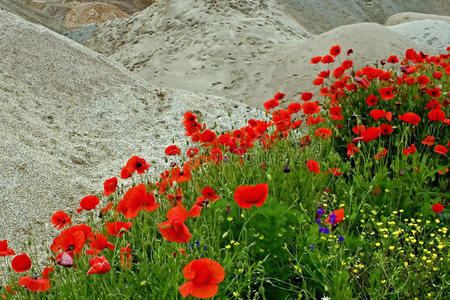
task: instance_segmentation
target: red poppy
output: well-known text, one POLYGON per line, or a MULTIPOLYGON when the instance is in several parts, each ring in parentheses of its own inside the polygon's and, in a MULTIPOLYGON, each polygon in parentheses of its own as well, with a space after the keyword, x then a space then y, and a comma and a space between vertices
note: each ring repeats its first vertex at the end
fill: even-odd
POLYGON ((301 104, 297 102, 293 102, 288 105, 288 111, 291 115, 292 114, 299 112, 301 109, 301 104))
POLYGON ((216 134, 212 131, 208 129, 206 130, 200 134, 200 142, 205 143, 213 143, 216 138, 216 134))
POLYGON ((343 60, 342 67, 347 70, 351 68, 353 65, 353 61, 351 60, 345 60, 344 62, 343 60))
POLYGON ((97 232, 98 233, 91 232, 88 236, 89 242, 90 240, 89 245, 91 249, 86 250, 86 254, 89 255, 96 255, 100 253, 103 249, 107 248, 111 250, 114 250, 115 248, 114 244, 110 243, 105 235, 102 234, 97 232))
POLYGON ((363 135, 363 141, 367 143, 368 142, 377 139, 381 133, 381 131, 379 127, 368 127, 365 131, 363 135))
POLYGON ((392 120, 392 112, 386 112, 383 117, 388 121, 391 122, 392 120))
POLYGON ((440 109, 441 107, 441 106, 440 102, 436 99, 433 99, 431 100, 427 103, 425 108, 428 109, 440 109))
POLYGON ((336 68, 333 71, 333 77, 336 78, 336 79, 341 77, 344 73, 346 69, 342 66, 340 66, 336 68))
POLYGON ((109 203, 102 209, 101 208, 101 213, 104 215, 108 211, 114 207, 114 203, 111 202, 109 203))
POLYGON ((377 121, 385 115, 385 111, 381 109, 375 109, 370 111, 370 116, 376 121, 377 121))
POLYGON ((8 244, 7 240, 1 240, 0 243, 0 257, 5 256, 15 255, 15 253, 12 249, 8 248, 8 244))
POLYGON ((441 94, 441 92, 440 88, 435 88, 433 89, 427 89, 426 92, 430 97, 435 98, 439 98, 441 94))
POLYGON ((322 56, 321 62, 325 64, 327 64, 331 63, 335 61, 333 57, 331 55, 327 55, 323 57, 322 56))
POLYGON ((393 131, 393 127, 391 125, 387 124, 381 124, 379 127, 381 131, 381 134, 384 135, 388 135, 392 133, 393 131))
POLYGON ((375 95, 371 94, 367 97, 366 102, 369 106, 375 106, 377 104, 378 100, 378 99, 375 95))
POLYGON ((343 119, 343 115, 341 113, 342 107, 338 106, 332 106, 329 111, 330 115, 330 118, 333 120, 341 120, 343 119))
POLYGON ((25 287, 29 290, 33 292, 37 292, 48 291, 51 287, 50 281, 48 279, 40 278, 35 278, 27 276, 19 278, 19 284, 20 286, 25 287))
POLYGON ((385 100, 389 100, 394 98, 395 96, 393 92, 393 88, 391 87, 387 87, 379 89, 379 93, 380 93, 382 99, 385 100))
POLYGON ((99 199, 95 196, 94 195, 90 195, 85 197, 80 201, 80 207, 81 208, 77 209, 77 213, 79 213, 83 210, 90 210, 95 209, 98 204, 100 203, 99 199))
POLYGON ((308 168, 311 172, 318 173, 320 173, 319 163, 314 160, 307 160, 306 164, 308 168))
POLYGON ((51 221, 55 228, 60 229, 64 228, 66 225, 70 225, 71 223, 71 218, 64 212, 60 210, 54 213, 51 219, 51 221))
POLYGON ((121 264, 122 268, 126 269, 130 269, 132 265, 132 259, 131 252, 132 254, 132 249, 129 248, 130 244, 129 243, 125 245, 127 246, 121 248, 120 254, 121 264))
POLYGON ((277 92, 274 97, 274 99, 278 100, 282 100, 285 96, 285 93, 279 92, 277 92))
POLYGON ((24 272, 28 271, 31 267, 31 265, 32 263, 30 258, 24 253, 20 254, 22 255, 18 255, 14 257, 11 263, 11 266, 15 272, 24 272))
POLYGON ((323 138, 330 138, 332 134, 332 131, 330 129, 326 128, 320 128, 315 131, 316 136, 323 138))
POLYGON ((194 203, 194 204, 188 213, 188 216, 194 218, 200 216, 200 214, 202 210, 203 207, 207 201, 205 197, 198 197, 196 203, 194 203))
POLYGON ((322 71, 318 74, 318 77, 321 77, 325 79, 325 78, 329 78, 330 74, 330 70, 328 70, 324 71, 326 70, 322 71))
POLYGON ((240 207, 245 209, 249 208, 253 205, 260 207, 263 205, 267 198, 268 194, 268 186, 266 183, 263 183, 252 186, 250 185, 245 185, 237 187, 234 193, 234 200, 240 207))
POLYGON ((414 144, 413 144, 409 147, 407 147, 403 149, 403 155, 405 155, 414 154, 416 151, 417 150, 414 144))
POLYGON ((316 64, 320 62, 322 58, 321 56, 318 56, 311 58, 310 63, 312 64, 316 64))
POLYGON ((417 125, 420 121, 421 120, 420 116, 414 113, 410 112, 406 113, 402 115, 399 115, 399 119, 406 123, 412 124, 413 125, 417 125))
POLYGON ((342 208, 337 210, 336 210, 330 213, 330 214, 326 220, 325 223, 336 224, 342 221, 343 221, 344 217, 344 208, 342 208))
POLYGON ((108 272, 111 268, 110 264, 104 256, 98 257, 99 256, 89 259, 89 263, 91 267, 88 271, 87 274, 87 275, 96 274, 102 274, 108 272))
POLYGON ((118 179, 115 177, 105 180, 104 185, 104 195, 107 196, 108 196, 114 193, 116 190, 118 183, 118 179))
POLYGON ((347 50, 347 56, 349 56, 353 53, 353 49, 351 48, 347 50))
POLYGON ((107 233, 111 235, 120 237, 127 231, 131 228, 132 224, 132 222, 126 222, 128 223, 117 221, 115 222, 106 222, 105 225, 107 233))
POLYGON ((354 127, 353 126, 352 130, 354 133, 360 136, 362 136, 364 133, 366 128, 365 125, 358 125, 354 127))
POLYGON ((188 217, 188 214, 186 210, 183 206, 177 206, 172 208, 167 212, 166 216, 168 220, 159 224, 159 230, 161 234, 166 240, 181 243, 185 243, 189 241, 191 237, 189 230, 184 223, 188 217))
POLYGON ((328 169, 327 171, 328 173, 332 173, 332 175, 337 177, 342 175, 343 173, 339 171, 339 168, 331 168, 333 169, 328 169))
POLYGON ((338 56, 341 52, 341 47, 339 45, 335 45, 331 47, 330 50, 330 55, 332 55, 334 57, 338 56))
POLYGON ((303 120, 297 120, 293 122, 292 121, 291 128, 291 129, 295 129, 299 127, 300 127, 303 122, 303 120))
POLYGON ((444 146, 440 145, 436 145, 434 149, 434 152, 444 155, 447 155, 448 149, 444 146))
POLYGON ((313 94, 308 92, 306 92, 302 94, 301 99, 302 100, 306 102, 307 101, 311 100, 313 96, 313 94))
POLYGON ((51 267, 45 267, 42 273, 43 280, 44 279, 50 279, 50 273, 54 271, 55 267, 53 266, 51 267))
POLYGON ((318 103, 317 101, 315 102, 307 102, 302 104, 302 108, 305 114, 309 115, 314 114, 320 112, 320 106, 319 108, 318 103))
POLYGON ((183 270, 183 276, 189 281, 185 283, 178 289, 183 297, 191 296, 199 298, 210 298, 215 296, 218 290, 218 284, 224 280, 225 274, 223 267, 216 261, 205 258, 201 258, 188 263, 183 270))
POLYGON ((73 251, 74 254, 81 254, 82 249, 87 239, 87 237, 92 230, 91 227, 84 224, 73 226, 62 231, 53 241, 51 246, 51 250, 56 253, 60 251, 73 251))
POLYGON ((356 145, 352 143, 349 143, 347 146, 347 156, 349 156, 353 155, 358 152, 359 152, 360 149, 356 147, 356 145))
POLYGON ((122 179, 130 177, 135 171, 139 174, 144 174, 145 172, 151 165, 146 163, 145 159, 141 158, 137 156, 132 156, 127 162, 125 167, 122 169, 121 173, 121 177, 122 179), (125 177, 123 177, 127 175, 129 176, 125 177))
POLYGON ((414 85, 416 82, 416 78, 412 77, 408 77, 404 79, 404 82, 408 85, 414 85))
POLYGON ((399 62, 398 57, 394 55, 390 56, 387 60, 389 63, 394 64, 399 62))
POLYGON ((385 157, 388 152, 389 151, 385 148, 383 148, 383 149, 379 151, 375 156, 374 154, 374 158, 377 160, 379 160, 385 157))
POLYGON ((125 194, 123 198, 119 202, 117 206, 116 211, 123 213, 126 219, 134 218, 138 215, 139 211, 143 209, 148 212, 156 210, 160 205, 155 202, 155 198, 153 195, 146 192, 146 188, 144 184, 139 184, 138 186, 130 188, 125 194))
POLYGON ((208 186, 204 188, 203 188, 201 193, 203 194, 201 195, 207 199, 208 199, 212 202, 221 198, 220 196, 216 195, 214 189, 208 186))
POLYGON ((433 204, 432 208, 435 214, 440 213, 444 210, 444 205, 438 203, 434 203, 436 204, 433 204))
POLYGON ((432 136, 427 136, 427 138, 426 136, 422 142, 422 144, 430 146, 433 146, 434 144, 435 138, 432 136))
POLYGON ((313 83, 315 85, 322 85, 324 81, 324 78, 320 77, 319 77, 315 79, 314 78, 313 83))
POLYGON ((428 117, 430 121, 444 121, 445 119, 445 112, 439 109, 433 109, 428 113, 428 117))
POLYGON ((190 158, 192 158, 195 157, 199 152, 200 151, 196 148, 189 148, 187 151, 187 156, 190 158))
POLYGON ((442 76, 442 72, 438 71, 434 71, 432 75, 435 79, 440 80, 442 76))
POLYGON ((428 84, 428 83, 430 79, 428 77, 424 75, 420 75, 417 79, 417 82, 420 84, 424 85, 428 84))
POLYGON ((168 146, 165 150, 165 154, 169 156, 172 156, 181 154, 181 150, 178 146, 174 145, 172 145, 168 146))

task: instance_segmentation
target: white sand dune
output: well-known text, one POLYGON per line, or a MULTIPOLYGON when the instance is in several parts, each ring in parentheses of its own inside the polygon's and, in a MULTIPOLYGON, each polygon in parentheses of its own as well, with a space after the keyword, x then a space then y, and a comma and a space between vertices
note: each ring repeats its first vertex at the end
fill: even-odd
MULTIPOLYGON (((391 16, 386 20, 385 25, 387 26, 391 26, 404 23, 406 22, 410 22, 424 20, 435 20, 444 21, 448 23, 450 23, 450 16, 446 15, 426 14, 422 13, 406 12, 401 12, 403 13, 398 13, 391 16)), ((450 12, 444 10, 444 11, 440 12, 443 14, 448 13, 446 14, 450 13, 450 12)))
POLYGON ((102 191, 104 179, 118 175, 129 156, 138 155, 154 163, 150 172, 159 174, 164 165, 164 149, 174 140, 186 148, 182 122, 184 111, 191 110, 198 112, 206 123, 212 125, 217 124, 219 129, 230 128, 232 124, 244 125, 243 117, 252 117, 259 113, 252 109, 223 98, 196 94, 184 91, 153 88, 147 83, 135 77, 122 67, 109 61, 101 55, 47 29, 0 10, 0 107, 1 132, 0 137, 0 240, 7 239, 16 251, 23 249, 23 245, 30 236, 44 255, 41 245, 47 245, 55 233, 50 227, 50 218, 53 212, 60 209, 72 212, 77 208, 82 196, 102 191), (229 111, 234 118, 228 117, 229 111))

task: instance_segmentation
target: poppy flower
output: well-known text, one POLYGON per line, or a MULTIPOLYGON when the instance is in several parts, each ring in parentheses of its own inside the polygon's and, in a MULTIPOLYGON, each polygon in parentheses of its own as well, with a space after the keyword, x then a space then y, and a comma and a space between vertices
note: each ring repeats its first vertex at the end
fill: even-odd
POLYGON ((19 285, 23 287, 25 287, 29 290, 33 292, 39 292, 48 291, 51 287, 50 281, 48 279, 40 278, 35 278, 27 276, 19 278, 19 285))
POLYGON ((214 189, 208 186, 204 188, 203 188, 201 193, 203 194, 201 195, 207 199, 211 200, 211 202, 212 202, 221 198, 220 196, 216 195, 214 189))
POLYGON ((314 78, 313 83, 315 85, 322 85, 324 81, 324 78, 320 77, 319 77, 315 79, 314 78))
POLYGON ((306 164, 309 170, 312 172, 316 173, 320 173, 319 164, 319 163, 314 160, 307 160, 306 164))
POLYGON ((445 120, 445 112, 439 109, 433 109, 428 113, 428 117, 430 121, 441 121, 445 120))
POLYGON ((335 45, 331 47, 330 50, 330 55, 332 55, 334 57, 338 56, 341 52, 341 47, 339 45, 335 45))
POLYGON ((430 146, 433 146, 434 144, 435 138, 432 136, 427 136, 427 138, 426 136, 422 142, 422 144, 430 146))
POLYGON ((358 125, 352 128, 352 132, 353 132, 358 135, 362 136, 364 133, 366 128, 365 125, 358 125))
POLYGON ((434 152, 444 155, 447 155, 448 149, 444 146, 440 145, 436 145, 434 149, 434 152))
POLYGON ((310 61, 311 64, 316 64, 320 62, 322 58, 321 56, 318 56, 311 58, 310 61))
POLYGON ((328 173, 332 173, 332 175, 337 177, 342 175, 343 173, 339 171, 339 168, 331 168, 333 169, 328 169, 327 171, 328 173))
MULTIPOLYGON (((325 78, 323 79, 328 78, 329 78, 330 74, 330 70, 323 70, 325 71, 321 71, 318 75, 318 77, 325 78)), ((324 87, 322 87, 326 89, 328 88, 324 87)))
POLYGON ((333 71, 333 77, 337 79, 341 77, 344 73, 346 69, 342 66, 340 66, 336 68, 333 71))
POLYGON ((393 55, 391 56, 386 60, 390 63, 393 64, 400 62, 399 61, 399 60, 397 56, 393 55))
POLYGON ((416 151, 417 150, 414 144, 413 144, 409 147, 407 147, 403 149, 403 155, 405 155, 414 154, 416 151))
POLYGON ((141 158, 137 156, 132 156, 127 162, 125 167, 122 169, 121 173, 121 178, 129 178, 127 177, 123 177, 122 175, 127 175, 131 176, 135 171, 139 174, 144 174, 145 172, 151 165, 146 163, 145 159, 141 158))
POLYGON ((30 258, 24 253, 23 254, 15 256, 12 261, 11 264, 11 266, 15 272, 19 272, 19 273, 28 271, 31 267, 31 265, 32 263, 30 258))
POLYGON ((98 204, 100 203, 99 199, 95 196, 94 195, 90 195, 85 197, 80 201, 80 207, 81 208, 77 209, 77 213, 79 213, 84 210, 90 210, 95 209, 98 204))
POLYGON ((212 131, 208 129, 204 131, 200 134, 200 142, 205 143, 212 143, 216 138, 216 134, 212 131))
POLYGON ((416 82, 416 78, 412 77, 408 77, 404 79, 404 82, 408 85, 414 85, 416 82))
POLYGON ((379 93, 380 93, 382 99, 385 100, 389 100, 394 98, 395 96, 393 92, 393 88, 391 87, 387 87, 379 89, 379 93))
POLYGON ((417 82, 422 85, 424 85, 428 84, 428 83, 430 80, 427 76, 423 75, 421 75, 417 78, 417 82))
POLYGON ((353 155, 358 152, 360 151, 360 149, 356 147, 356 145, 352 143, 349 143, 347 146, 347 156, 349 156, 353 155))
POLYGON ((343 208, 336 210, 330 213, 330 214, 326 220, 325 219, 325 223, 336 224, 342 221, 343 221, 344 217, 344 208, 343 208))
POLYGON ((438 203, 434 203, 436 204, 433 204, 432 208, 435 214, 440 213, 444 210, 444 205, 438 203))
POLYGON ((327 55, 323 57, 322 56, 321 62, 325 64, 327 64, 331 63, 335 61, 333 57, 331 55, 327 55))
POLYGON ((353 53, 353 49, 351 48, 347 50, 347 56, 349 56, 353 53))
POLYGON ((351 60, 345 60, 344 62, 343 60, 342 67, 346 70, 350 69, 353 65, 353 61, 351 60))
POLYGON ((190 148, 186 151, 188 152, 186 153, 189 158, 192 158, 196 156, 199 152, 200 151, 196 148, 190 148))
POLYGON ((177 206, 170 209, 169 210, 166 215, 168 221, 159 224, 159 230, 161 234, 166 240, 181 243, 185 243, 189 241, 191 237, 189 230, 184 223, 188 217, 188 214, 186 210, 183 206, 177 206))
POLYGON ((205 203, 207 203, 207 199, 204 197, 198 197, 196 202, 195 202, 193 206, 188 213, 188 216, 194 218, 200 216, 200 214, 205 203))
POLYGON ((108 272, 111 268, 110 264, 104 256, 98 257, 99 256, 89 259, 89 263, 91 267, 88 271, 87 274, 87 275, 96 274, 102 274, 108 272))
POLYGON ((326 128, 320 128, 315 131, 315 135, 322 138, 330 138, 332 134, 332 131, 330 129, 326 128))
POLYGON ((105 225, 107 233, 114 236, 120 237, 127 231, 131 228, 132 224, 131 222, 126 222, 128 223, 117 221, 115 222, 106 222, 105 225))
POLYGON ((114 250, 115 248, 114 244, 110 243, 105 235, 102 234, 97 232, 97 233, 92 232, 88 235, 89 245, 91 249, 86 250, 86 254, 91 255, 96 255, 100 253, 103 249, 107 248, 111 250, 114 250))
POLYGON ((274 97, 274 99, 278 100, 282 100, 285 96, 285 93, 279 92, 277 92, 274 97))
POLYGON ((436 99, 433 99, 431 100, 427 103, 425 108, 428 109, 440 109, 441 107, 441 106, 440 102, 436 99))
POLYGON ((333 106, 329 108, 330 118, 333 120, 341 120, 343 119, 343 115, 341 113, 342 107, 338 106, 333 106))
POLYGON ((301 100, 306 102, 307 101, 311 100, 313 96, 313 94, 309 92, 306 92, 302 94, 301 99, 301 100))
POLYGON ((299 112, 301 109, 301 104, 296 102, 292 102, 294 103, 290 103, 288 107, 288 111, 291 115, 292 114, 299 112))
POLYGON ((366 98, 366 103, 370 106, 375 106, 377 104, 378 100, 378 99, 375 95, 371 94, 366 98))
POLYGON ((315 114, 316 113, 320 112, 320 107, 318 106, 318 102, 305 102, 307 103, 303 103, 302 106, 303 112, 307 115, 315 114))
POLYGON ((181 150, 178 146, 174 145, 172 145, 168 146, 165 150, 165 154, 169 156, 172 156, 181 154, 181 150))
POLYGON ((441 94, 441 92, 440 88, 435 88, 433 89, 427 89, 426 92, 430 97, 435 98, 439 98, 441 94))
POLYGON ((139 184, 138 186, 130 188, 125 194, 123 198, 119 202, 117 206, 116 211, 123 213, 126 219, 134 218, 138 215, 139 211, 143 209, 148 212, 156 210, 160 205, 155 202, 155 198, 153 195, 146 192, 146 188, 144 184, 139 184))
POLYGON ((410 112, 406 113, 402 115, 399 115, 399 119, 406 123, 412 124, 413 125, 417 125, 420 121, 421 120, 420 116, 414 113, 410 112))
POLYGON ((118 179, 115 177, 105 180, 104 185, 104 195, 107 196, 108 196, 114 193, 116 190, 118 183, 118 179))
POLYGON ((183 275, 188 281, 178 288, 183 297, 191 296, 199 298, 210 298, 215 296, 218 290, 218 284, 224 280, 225 274, 223 267, 216 261, 205 258, 201 258, 188 263, 183 270, 183 275))
POLYGON ((62 231, 53 241, 51 246, 51 250, 56 253, 60 251, 72 251, 77 255, 82 253, 82 249, 86 242, 88 234, 92 231, 91 227, 84 224, 73 226, 62 231))
POLYGON ((385 111, 381 109, 375 109, 370 111, 370 116, 376 121, 377 121, 385 115, 385 111))
POLYGON ((240 207, 245 209, 249 208, 253 205, 260 207, 263 205, 267 198, 268 194, 268 186, 265 182, 260 184, 257 184, 253 186, 249 185, 245 185, 237 187, 234 193, 234 200, 240 207))
POLYGON ((393 131, 393 127, 391 125, 387 124, 381 124, 379 127, 381 131, 381 134, 384 135, 388 135, 392 133, 393 131))
POLYGON ((439 71, 434 71, 432 75, 435 79, 440 80, 442 76, 443 73, 439 71))
POLYGON ((121 266, 125 269, 130 269, 132 264, 132 259, 131 252, 132 254, 132 249, 129 248, 130 244, 129 243, 125 245, 127 246, 121 248, 120 254, 121 266))
POLYGON ((12 249, 8 248, 8 244, 7 240, 4 240, 0 241, 0 257, 5 256, 15 255, 15 253, 12 249))
POLYGON ((50 279, 50 273, 54 271, 55 267, 54 266, 52 267, 45 267, 42 273, 43 280, 44 279, 50 279))
POLYGON ((107 211, 108 211, 114 207, 114 204, 115 203, 111 202, 109 203, 102 209, 101 210, 102 215, 105 215, 107 211))
POLYGON ((383 117, 389 122, 393 121, 392 120, 392 112, 386 112, 383 117))
POLYGON ((389 151, 385 148, 383 148, 383 149, 379 151, 375 156, 374 154, 374 158, 377 160, 379 160, 385 157, 388 152, 389 151))
POLYGON ((71 218, 64 212, 60 210, 54 213, 51 219, 51 221, 55 228, 60 229, 64 228, 66 225, 70 225, 71 223, 71 218))
POLYGON ((291 128, 291 129, 295 129, 299 127, 300 127, 303 122, 303 120, 297 120, 293 122, 292 121, 291 128))
POLYGON ((381 133, 381 131, 379 127, 368 127, 365 131, 362 137, 363 137, 363 141, 367 143, 368 142, 377 139, 381 133))

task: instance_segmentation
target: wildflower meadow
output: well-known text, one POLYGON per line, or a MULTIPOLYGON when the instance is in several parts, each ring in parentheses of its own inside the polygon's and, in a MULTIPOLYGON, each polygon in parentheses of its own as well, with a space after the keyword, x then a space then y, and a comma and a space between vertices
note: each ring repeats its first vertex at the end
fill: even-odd
POLYGON ((336 45, 323 55, 310 58, 318 73, 314 83, 320 93, 304 92, 299 99, 287 99, 281 91, 264 103, 266 118, 262 120, 249 119, 247 126, 228 132, 209 130, 193 112, 186 112, 180 129, 186 132, 187 141, 177 141, 162 153, 172 165, 155 179, 145 173, 153 166, 144 158, 132 156, 115 177, 105 180, 103 191, 81 198, 78 211, 57 211, 49 221, 60 231, 51 244, 46 267, 34 264, 27 253, 16 253, 5 240, 0 242, 0 261, 8 268, 0 271, 7 284, 0 291, 1 299, 192 299, 199 298, 240 299, 449 299, 448 207, 450 196, 448 169, 450 142, 449 120, 450 53, 432 56, 410 49, 402 57, 392 56, 382 60, 377 65, 354 69, 351 51, 336 45), (70 217, 75 214, 85 214, 90 221, 85 224, 73 224, 70 217), (184 154, 178 146, 187 142, 189 150, 184 154))

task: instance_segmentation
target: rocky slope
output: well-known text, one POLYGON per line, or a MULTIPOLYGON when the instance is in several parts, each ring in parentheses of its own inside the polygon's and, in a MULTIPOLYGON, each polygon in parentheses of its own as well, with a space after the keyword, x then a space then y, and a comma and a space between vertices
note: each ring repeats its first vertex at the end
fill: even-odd
POLYGON ((60 209, 71 212, 78 207, 80 199, 85 195, 100 192, 105 179, 119 174, 121 168, 131 155, 138 155, 153 163, 150 173, 158 175, 164 165, 164 149, 174 140, 182 146, 186 146, 181 120, 185 111, 190 110, 200 113, 202 119, 210 125, 216 124, 222 129, 244 124, 244 117, 259 115, 257 111, 224 98, 197 94, 184 91, 155 88, 135 77, 122 67, 109 61, 100 55, 41 26, 35 25, 7 12, 0 10, 0 98, 0 118, 2 126, 0 133, 0 240, 7 239, 18 253, 23 247, 30 236, 40 254, 46 254, 41 248, 56 234, 50 225, 50 218, 53 212, 60 209), (232 120, 227 116, 231 112, 232 120))

